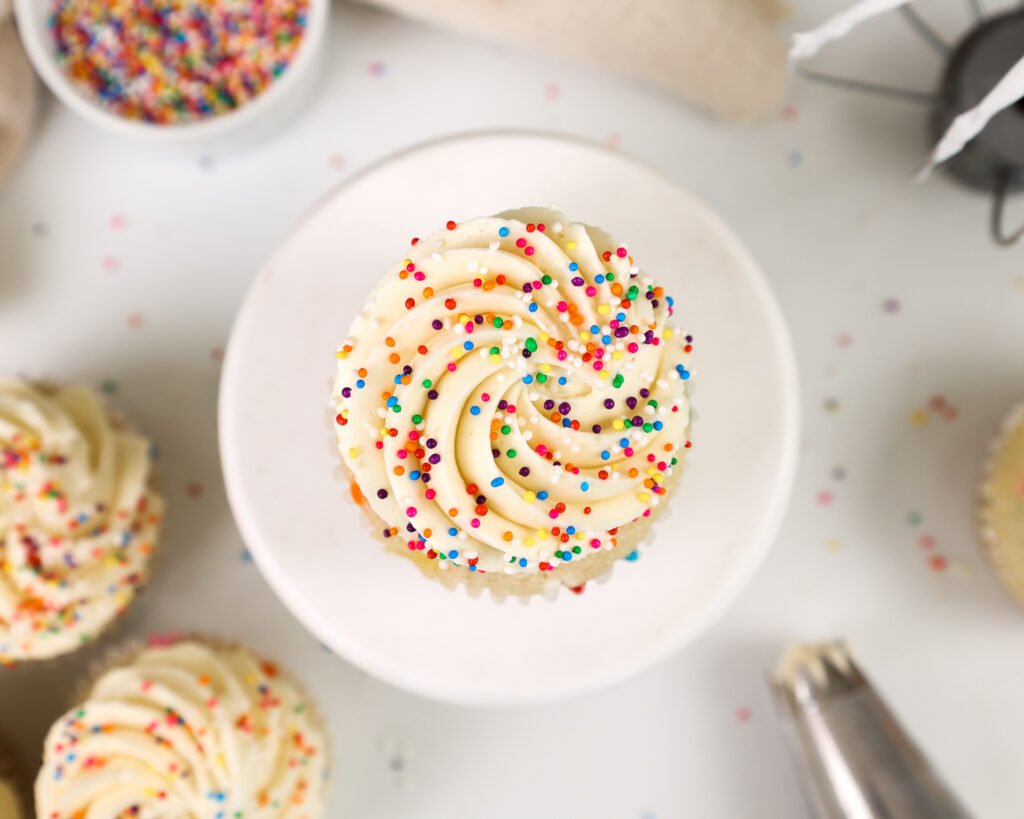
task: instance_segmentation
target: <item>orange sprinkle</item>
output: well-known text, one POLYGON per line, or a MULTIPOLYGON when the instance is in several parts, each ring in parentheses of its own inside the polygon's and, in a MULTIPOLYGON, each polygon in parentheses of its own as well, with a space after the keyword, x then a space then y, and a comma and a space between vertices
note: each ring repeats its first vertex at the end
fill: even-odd
POLYGON ((399 274, 399 279, 404 280, 408 278, 408 273, 406 270, 402 270, 399 274))
POLYGON ((623 288, 621 284, 617 282, 612 284, 611 289, 612 294, 618 296, 623 292, 623 288))
POLYGON ((503 539, 506 541, 512 541, 514 537, 514 532, 506 530, 503 535, 503 539))
POLYGON ((433 287, 427 287, 423 289, 422 294, 425 298, 431 298, 434 293, 433 287))
POLYGON ((482 289, 485 291, 490 291, 496 288, 496 282, 492 280, 489 280, 483 283, 482 289))
POLYGON ((389 355, 389 360, 391 364, 396 364, 400 362, 400 357, 397 353, 393 353, 389 355))
POLYGON ((394 338, 389 336, 385 338, 385 342, 388 347, 394 347, 396 343, 394 338))
POLYGON ((393 471, 395 475, 400 476, 404 474, 405 470, 403 466, 399 465, 395 467, 393 471))
POLYGON ((456 517, 458 514, 458 509, 453 507, 448 510, 448 515, 451 517, 456 517))
POLYGON ((366 368, 361 368, 357 371, 357 375, 361 378, 365 378, 367 374, 367 372, 366 368))

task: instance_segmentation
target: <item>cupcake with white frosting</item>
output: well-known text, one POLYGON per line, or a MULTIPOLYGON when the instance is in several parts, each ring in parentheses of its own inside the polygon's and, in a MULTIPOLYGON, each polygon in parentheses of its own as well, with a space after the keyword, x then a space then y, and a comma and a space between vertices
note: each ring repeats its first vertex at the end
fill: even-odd
POLYGON ((1003 425, 1002 433, 993 444, 980 489, 978 520, 980 537, 984 551, 1001 582, 1020 604, 1024 606, 1024 404, 1008 415, 1003 425))
POLYGON ((54 724, 46 738, 42 766, 35 783, 36 814, 43 819, 131 816, 174 819, 316 819, 323 816, 327 781, 327 744, 317 715, 298 688, 272 664, 242 649, 188 639, 171 645, 146 648, 111 666, 96 678, 82 701, 54 724))
POLYGON ((606 572, 615 560, 631 553, 669 497, 689 446, 690 408, 687 392, 693 338, 670 326, 674 300, 636 266, 626 247, 594 227, 573 222, 552 209, 527 208, 447 226, 429 238, 413 241, 406 258, 389 270, 370 296, 337 353, 339 367, 333 396, 334 422, 341 456, 353 480, 353 490, 389 542, 433 577, 505 594, 531 595, 563 584, 574 588, 606 572))
POLYGON ((126 608, 147 580, 150 557, 158 543, 164 501, 152 488, 153 473, 147 440, 123 427, 94 392, 85 386, 43 387, 12 378, 0 377, 0 664, 44 660, 63 655, 98 637, 126 608))

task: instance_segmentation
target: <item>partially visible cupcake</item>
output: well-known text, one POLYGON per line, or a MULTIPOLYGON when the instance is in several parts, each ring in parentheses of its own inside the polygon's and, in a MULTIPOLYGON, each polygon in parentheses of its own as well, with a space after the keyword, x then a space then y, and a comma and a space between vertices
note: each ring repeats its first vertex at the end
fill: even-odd
POLYGON ((0 819, 29 819, 30 815, 29 806, 29 788, 24 773, 13 752, 0 736, 0 819))
POLYGON ((428 576, 477 591, 526 596, 581 585, 607 572, 616 560, 631 554, 675 489, 689 446, 691 411, 688 393, 693 338, 673 328, 674 300, 637 266, 626 247, 603 231, 548 208, 524 208, 448 226, 407 248, 406 257, 386 272, 340 346, 333 404, 338 450, 353 481, 353 492, 394 549, 413 560, 428 576))
POLYGON ((86 386, 46 387, 0 376, 0 664, 39 660, 61 656, 96 638, 126 608, 147 579, 149 559, 158 542, 164 501, 152 488, 153 473, 147 440, 123 428, 94 392, 86 386))
POLYGON ((327 742, 317 716, 295 684, 279 673, 276 666, 241 649, 198 640, 186 640, 175 644, 147 648, 105 669, 90 687, 82 702, 53 724, 45 742, 42 767, 34 785, 39 819, 64 819, 77 816, 223 819, 315 819, 324 815, 327 780, 327 742))
POLYGON ((1024 404, 1012 412, 1004 423, 1000 437, 993 443, 980 490, 979 521, 979 534, 985 552, 1002 583, 1018 602, 1024 605, 1024 404))

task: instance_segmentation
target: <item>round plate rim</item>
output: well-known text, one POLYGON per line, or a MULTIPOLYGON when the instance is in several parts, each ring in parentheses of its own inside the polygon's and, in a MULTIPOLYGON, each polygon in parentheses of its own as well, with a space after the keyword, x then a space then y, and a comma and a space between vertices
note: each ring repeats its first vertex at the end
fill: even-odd
POLYGON ((800 422, 799 378, 794 347, 783 312, 760 266, 724 219, 704 201, 646 161, 582 137, 534 129, 490 129, 455 133, 420 142, 382 157, 331 188, 314 202, 288 231, 249 286, 234 319, 225 352, 219 388, 218 413, 218 447, 229 506, 247 548, 269 586, 294 617, 323 644, 360 669, 401 690, 440 702, 477 707, 532 705, 561 700, 570 695, 589 692, 618 683, 668 658, 710 627, 728 609, 762 564, 782 524, 796 475, 800 422), (782 421, 780 454, 774 484, 763 515, 738 565, 708 604, 669 637, 624 664, 609 666, 567 682, 515 694, 488 695, 468 687, 455 690, 450 686, 438 686, 407 676, 400 667, 321 626, 320 615, 286 582, 271 549, 263 543, 257 524, 249 516, 239 486, 240 482, 227 443, 233 416, 233 396, 231 388, 241 355, 236 339, 253 305, 260 282, 282 252, 318 213, 349 187, 391 163, 448 143, 505 138, 551 140, 605 153, 661 178, 731 239, 731 250, 742 262, 746 276, 756 293, 777 348, 781 377, 782 421))

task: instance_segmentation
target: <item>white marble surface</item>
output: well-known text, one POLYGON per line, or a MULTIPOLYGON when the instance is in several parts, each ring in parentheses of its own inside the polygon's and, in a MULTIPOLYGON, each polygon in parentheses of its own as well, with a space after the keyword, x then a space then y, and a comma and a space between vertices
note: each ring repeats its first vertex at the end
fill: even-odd
MULTIPOLYGON (((107 136, 49 103, 28 156, 0 189, 0 370, 105 385, 118 406, 157 441, 170 502, 166 539, 153 584, 106 645, 155 631, 202 630, 235 637, 277 658, 306 682, 328 718, 334 749, 333 817, 791 817, 805 815, 762 680, 786 641, 846 635, 896 711, 979 819, 1016 818, 1024 801, 1024 699, 1024 617, 999 590, 979 557, 972 531, 972 491, 986 442, 1009 405, 1024 398, 1024 259, 1021 249, 998 250, 986 236, 987 200, 940 177, 921 187, 908 182, 929 148, 923 107, 798 83, 787 115, 757 127, 733 130, 707 122, 666 97, 615 77, 428 29, 362 9, 337 7, 323 81, 302 116, 271 140, 239 154, 167 155, 107 136), (428 702, 381 685, 325 651, 279 605, 244 553, 221 488, 215 436, 218 357, 239 300, 261 263, 304 211, 340 179, 393 150, 448 132, 497 127, 538 127, 610 141, 654 164, 720 209, 760 260, 790 320, 803 377, 804 445, 794 498, 781 537, 755 581, 726 617, 687 650, 635 680, 570 702, 524 710, 467 710, 428 702), (935 554, 949 561, 944 571, 929 567, 935 554)), ((33 767, 48 723, 62 711, 76 676, 104 650, 102 644, 47 667, 0 670, 0 727, 33 767)), ((932 89, 941 63, 898 18, 868 24, 863 35, 823 53, 818 66, 932 89)), ((967 21, 966 4, 925 2, 940 11, 939 27, 953 33, 967 21)), ((790 26, 809 26, 840 1, 799 8, 790 26)), ((1009 217, 1024 219, 1024 205, 1014 202, 1009 217)))

